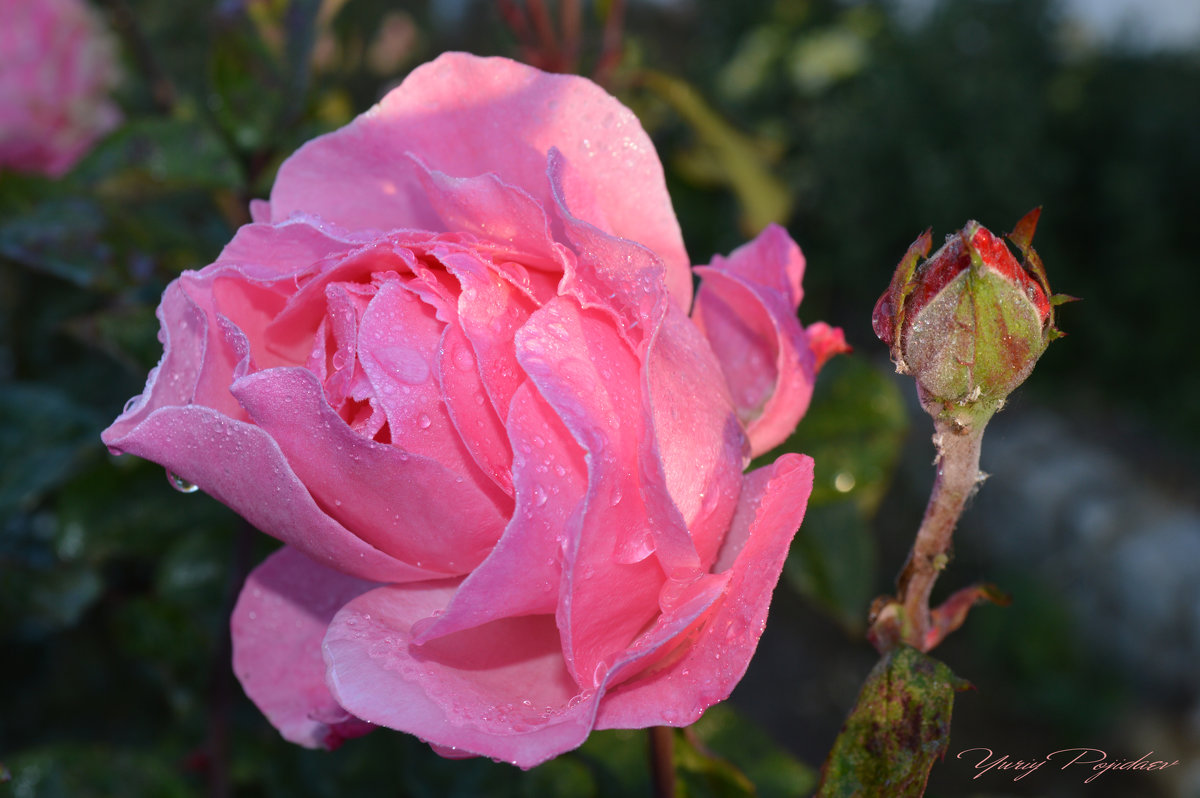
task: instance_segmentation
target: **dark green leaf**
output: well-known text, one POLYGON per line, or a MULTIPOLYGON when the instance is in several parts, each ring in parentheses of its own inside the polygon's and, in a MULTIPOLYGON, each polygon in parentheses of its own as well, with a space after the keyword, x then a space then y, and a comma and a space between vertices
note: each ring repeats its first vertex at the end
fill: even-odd
POLYGON ((791 547, 784 571, 788 584, 826 611, 849 632, 856 635, 862 631, 869 603, 875 592, 876 545, 868 523, 853 501, 844 501, 810 507, 791 547))
POLYGON ((769 453, 759 462, 772 461, 783 451, 804 452, 815 459, 815 480, 810 506, 853 499, 867 517, 873 515, 889 484, 907 427, 903 398, 892 377, 859 355, 836 356, 824 367, 818 378, 811 405, 795 432, 780 448, 769 453))
POLYGON ((160 796, 164 798, 188 798, 202 794, 182 776, 182 768, 162 751, 154 751, 148 746, 138 749, 128 749, 102 744, 83 745, 61 744, 37 748, 18 754, 7 763, 12 777, 9 794, 16 796, 36 796, 40 798, 107 798, 118 795, 137 796, 160 796))
POLYGON ((86 457, 100 455, 99 433, 103 427, 103 420, 91 409, 77 404, 74 399, 55 389, 37 384, 7 383, 0 392, 0 515, 19 509, 30 510, 47 491, 64 482, 86 457))
POLYGON ((111 264, 111 250, 102 239, 104 215, 94 201, 78 197, 47 198, 22 212, 0 217, 0 257, 9 259, 31 270, 46 273, 81 286, 89 286, 99 281, 111 264))
POLYGON ((103 142, 75 171, 73 178, 88 184, 98 184, 105 194, 152 193, 164 190, 185 188, 206 189, 236 189, 242 185, 243 177, 240 168, 219 136, 199 118, 145 118, 132 120, 103 142))
POLYGON ((877 796, 892 798, 921 798, 935 760, 942 758, 947 750, 954 693, 967 688, 969 684, 955 676, 947 666, 910 647, 902 646, 887 653, 871 671, 859 695, 857 703, 843 727, 823 768, 817 798, 862 798, 877 796))
POLYGON ((815 771, 795 758, 777 744, 767 733, 744 717, 729 703, 712 706, 677 742, 676 754, 680 772, 686 784, 695 784, 698 775, 709 786, 722 786, 727 790, 695 791, 687 795, 754 795, 760 798, 793 798, 811 791, 816 781, 815 771), (739 793, 746 785, 750 788, 750 793, 739 793), (698 760, 707 760, 698 766, 698 760))

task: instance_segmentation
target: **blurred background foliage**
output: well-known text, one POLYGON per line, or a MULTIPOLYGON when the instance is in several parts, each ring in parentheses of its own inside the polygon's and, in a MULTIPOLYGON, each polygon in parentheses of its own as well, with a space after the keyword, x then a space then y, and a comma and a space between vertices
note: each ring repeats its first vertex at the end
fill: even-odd
MULTIPOLYGON (((1200 275, 1189 233, 1200 208, 1200 52, 1097 43, 1047 0, 963 0, 933 4, 916 16, 891 3, 812 0, 629 2, 587 3, 573 67, 599 77, 640 115, 659 147, 688 248, 697 262, 735 247, 771 220, 786 224, 809 258, 802 318, 841 325, 858 352, 830 363, 792 447, 819 460, 813 502, 785 572, 759 656, 732 701, 675 738, 681 796, 804 795, 874 657, 861 637, 870 598, 887 590, 908 546, 931 477, 925 422, 912 417, 911 387, 895 380, 869 325, 871 307, 908 244, 926 227, 947 235, 971 218, 1002 232, 1034 205, 1045 206, 1037 242, 1054 288, 1087 299, 1060 314, 1069 339, 1052 347, 1017 400, 1071 417, 1139 462, 1170 463, 1161 480, 1186 492, 1198 472, 1200 372, 1191 353, 1200 275), (610 21, 620 13, 623 33, 614 59, 610 21)), ((514 1, 222 0, 203 7, 145 0, 106 0, 98 5, 120 38, 126 77, 117 95, 127 120, 62 181, 0 172, 0 691, 0 796, 636 795, 649 792, 643 732, 596 733, 583 748, 526 774, 484 761, 444 761, 408 736, 378 732, 329 755, 284 743, 242 695, 230 672, 226 619, 243 577, 272 545, 206 496, 176 496, 159 468, 104 453, 98 434, 140 388, 160 352, 153 309, 165 284, 182 270, 208 264, 247 216, 248 200, 267 195, 278 163, 304 142, 365 110, 412 67, 449 48, 527 58, 550 57, 511 25, 514 1)), ((966 558, 965 565, 1019 596, 1012 608, 980 610, 941 653, 957 672, 986 688, 961 700, 954 728, 1018 755, 1127 739, 1112 730, 1143 704, 1179 760, 1198 745, 1200 721, 1180 716, 1195 690, 1155 696, 1080 641, 1053 585, 966 558)), ((933 784, 930 795, 1128 795, 1074 782, 975 783, 962 763, 933 784)), ((1174 778, 1136 781, 1139 796, 1193 795, 1178 770, 1174 778)))

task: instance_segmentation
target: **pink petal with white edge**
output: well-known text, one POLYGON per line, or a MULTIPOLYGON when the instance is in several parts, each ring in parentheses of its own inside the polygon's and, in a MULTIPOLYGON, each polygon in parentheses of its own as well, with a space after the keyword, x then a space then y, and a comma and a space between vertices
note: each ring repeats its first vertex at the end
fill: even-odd
POLYGON ((512 462, 513 457, 506 430, 500 418, 486 396, 485 388, 473 349, 456 321, 446 326, 440 347, 438 380, 447 410, 464 444, 479 467, 507 494, 513 494, 512 462))
POLYGON ((417 646, 411 640, 413 624, 444 609, 459 583, 436 582, 374 589, 351 601, 335 616, 323 641, 329 686, 338 704, 364 720, 410 733, 454 755, 464 751, 507 761, 527 769, 582 743, 591 728, 595 710, 595 694, 582 695, 565 667, 553 615, 532 615, 502 619, 417 646))
POLYGON ((361 236, 338 230, 318 220, 302 217, 294 218, 275 224, 257 222, 241 226, 213 263, 215 265, 231 265, 240 267, 255 279, 280 278, 317 272, 322 259, 346 253, 365 242, 361 236))
POLYGON ((537 389, 588 455, 588 489, 582 525, 577 535, 563 540, 565 584, 557 615, 568 665, 581 685, 596 685, 616 652, 622 651, 659 610, 658 597, 666 578, 660 558, 651 556, 660 544, 670 551, 671 571, 698 572, 699 560, 694 549, 684 552, 672 539, 680 536, 691 545, 678 510, 672 505, 657 462, 646 463, 642 443, 654 440, 641 396, 641 366, 608 318, 595 311, 582 311, 572 298, 559 297, 536 312, 517 336, 518 359, 537 389))
POLYGON ((740 417, 745 423, 753 455, 762 454, 787 439, 808 407, 815 379, 816 357, 794 310, 799 299, 798 279, 803 267, 803 257, 781 228, 771 226, 753 241, 736 250, 728 259, 716 257, 710 267, 698 267, 695 271, 703 279, 691 317, 707 337, 722 366, 740 417))
POLYGON ((595 216, 585 219, 612 234, 639 242, 655 252, 667 266, 667 286, 680 307, 689 308, 691 296, 690 266, 656 152, 634 114, 592 82, 573 76, 548 74, 510 60, 449 53, 414 70, 398 88, 348 126, 308 143, 282 165, 271 195, 272 218, 278 222, 297 210, 357 229, 439 229, 437 216, 406 153, 417 153, 428 168, 456 177, 473 177, 489 173, 528 193, 542 208, 551 206, 545 175, 547 153, 556 146, 571 163, 574 175, 566 197, 572 208, 595 207, 595 216), (571 196, 586 191, 588 198, 571 196))
POLYGON ((258 198, 249 200, 249 213, 252 223, 270 222, 271 218, 270 202, 258 198))
POLYGON ((450 470, 442 463, 358 436, 327 404, 315 376, 302 367, 262 371, 239 380, 233 390, 261 430, 269 434, 286 455, 290 467, 325 512, 372 546, 414 566, 413 573, 429 578, 467 572, 483 560, 503 531, 509 500, 471 464, 471 473, 465 475, 450 470))
POLYGON ((333 698, 326 685, 326 671, 321 645, 330 621, 345 603, 378 585, 325 568, 287 546, 273 553, 249 575, 231 615, 233 668, 247 695, 286 739, 306 747, 334 749, 347 739, 363 735, 374 727, 347 713, 333 698))
POLYGON ((182 289, 178 281, 172 281, 165 290, 160 304, 156 311, 160 324, 159 336, 164 350, 158 365, 150 371, 142 394, 130 400, 124 411, 101 435, 103 441, 115 455, 123 452, 116 442, 128 435, 152 413, 165 407, 192 405, 196 384, 204 361, 207 322, 205 314, 182 289))
POLYGON ((157 463, 230 507, 256 528, 287 543, 321 564, 362 579, 380 582, 402 582, 429 578, 429 573, 401 562, 361 540, 323 511, 289 465, 279 446, 262 428, 231 419, 210 408, 197 405, 159 408, 131 429, 114 432, 116 425, 103 433, 104 442, 116 453, 132 454, 157 463))
POLYGON ((507 185, 494 173, 468 177, 454 177, 428 169, 414 156, 409 156, 419 166, 417 176, 424 187, 431 205, 441 218, 446 229, 453 232, 471 233, 484 241, 503 245, 510 259, 519 257, 526 265, 545 270, 562 271, 565 254, 561 245, 554 241, 545 211, 528 193, 516 187, 507 185))
POLYGON ((700 559, 699 569, 706 570, 711 566, 728 529, 742 485, 742 470, 749 454, 749 446, 734 410, 721 369, 704 336, 678 307, 671 305, 652 341, 643 371, 662 470, 670 497, 682 515, 700 559))
POLYGON ((444 613, 434 621, 419 624, 413 634, 418 643, 509 616, 554 613, 560 595, 563 543, 579 535, 588 471, 580 449, 553 411, 527 382, 514 395, 507 428, 512 443, 516 506, 506 532, 487 559, 466 578, 444 613))
POLYGON ((548 171, 558 216, 576 254, 575 260, 569 263, 558 293, 574 296, 583 307, 603 310, 610 314, 632 346, 642 348, 657 327, 666 311, 668 285, 664 280, 669 274, 657 254, 638 243, 610 235, 602 228, 590 222, 570 204, 572 200, 565 184, 572 167, 560 150, 554 149, 550 151, 548 171))
POLYGON ((610 690, 601 704, 595 728, 637 728, 659 725, 683 726, 696 721, 706 708, 728 697, 745 672, 766 623, 771 596, 780 575, 791 542, 802 521, 812 486, 812 458, 788 453, 771 465, 748 474, 730 533, 716 567, 729 569, 717 575, 729 577, 721 598, 715 602, 685 649, 665 667, 656 667, 610 690))

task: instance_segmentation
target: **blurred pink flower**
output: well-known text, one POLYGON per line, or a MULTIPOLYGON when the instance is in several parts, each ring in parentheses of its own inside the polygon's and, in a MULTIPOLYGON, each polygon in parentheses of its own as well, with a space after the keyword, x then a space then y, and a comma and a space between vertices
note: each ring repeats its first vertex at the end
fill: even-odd
POLYGON ((0 0, 0 99, 0 167, 58 177, 67 172, 101 137, 120 122, 120 112, 109 96, 119 77, 115 44, 99 16, 81 0, 0 0))

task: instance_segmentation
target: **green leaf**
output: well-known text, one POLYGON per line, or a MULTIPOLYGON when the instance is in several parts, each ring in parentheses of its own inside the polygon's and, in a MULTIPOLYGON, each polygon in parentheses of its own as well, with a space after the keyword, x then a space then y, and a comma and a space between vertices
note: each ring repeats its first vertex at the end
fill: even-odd
POLYGON ((0 514, 32 509, 48 491, 65 482, 88 457, 100 455, 99 433, 105 425, 97 413, 78 404, 64 393, 43 385, 7 382, 0 393, 0 514))
POLYGON ((681 780, 690 790, 688 796, 754 795, 760 798, 791 798, 809 793, 814 787, 817 776, 816 772, 783 749, 763 730, 743 716, 730 703, 722 703, 712 707, 677 740, 676 758, 681 780))
POLYGON ((764 145, 737 130, 703 99, 700 93, 685 81, 659 72, 647 70, 640 75, 642 85, 661 99, 693 128, 700 146, 679 164, 695 179, 724 183, 735 193, 742 210, 741 226, 747 235, 754 235, 771 222, 784 223, 790 214, 793 200, 789 189, 772 171, 770 154, 764 145))
POLYGON ((907 428, 907 420, 901 395, 891 376, 859 356, 834 357, 821 371, 810 408, 795 432, 782 446, 751 463, 753 469, 774 460, 784 451, 804 452, 815 459, 814 487, 804 523, 798 533, 785 567, 785 576, 792 587, 826 611, 852 634, 861 632, 868 605, 874 593, 876 546, 869 524, 890 483, 907 428))
POLYGON ((187 118, 182 115, 172 118, 144 118, 130 120, 113 135, 107 138, 78 167, 72 177, 87 184, 97 184, 105 195, 143 194, 185 188, 210 190, 239 188, 245 182, 240 167, 217 133, 199 118, 187 118))
POLYGON ((0 217, 0 258, 7 258, 33 271, 45 273, 84 287, 100 282, 111 267, 111 251, 101 239, 106 218, 93 200, 76 197, 51 197, 19 211, 7 213, 0 217))
POLYGON ((874 514, 889 485, 908 424, 901 392, 890 375, 860 356, 846 355, 829 360, 819 375, 810 407, 794 434, 779 447, 753 463, 752 468, 771 462, 786 451, 807 453, 815 459, 814 489, 809 506, 852 500, 868 518, 874 514))
POLYGON ((861 798, 865 796, 887 796, 891 798, 921 798, 934 762, 944 756, 949 744, 950 722, 955 692, 970 687, 967 682, 955 676, 946 665, 910 647, 901 646, 887 653, 871 671, 859 695, 857 703, 844 725, 823 768, 817 798, 861 798))
POLYGON ((56 744, 33 749, 17 754, 7 763, 12 779, 6 794, 44 798, 106 798, 117 795, 142 796, 160 796, 164 798, 188 798, 201 794, 180 774, 175 752, 154 751, 150 746, 134 749, 102 744, 56 744))
POLYGON ((791 547, 784 572, 788 584, 828 613, 850 634, 856 636, 863 631, 868 606, 875 593, 876 545, 867 520, 853 502, 844 501, 810 507, 791 547))

